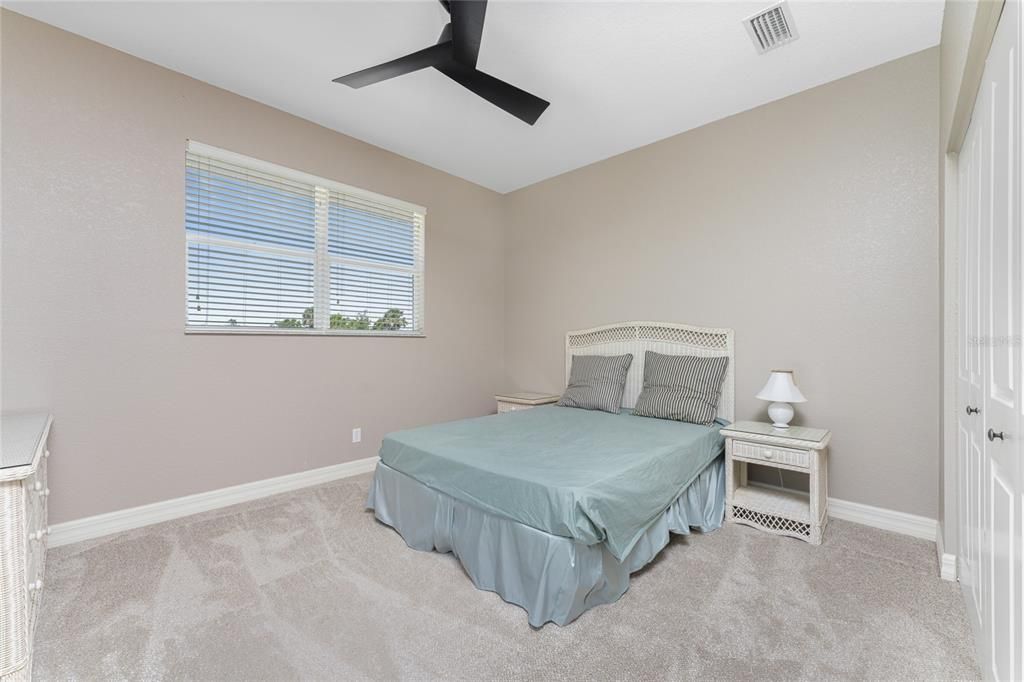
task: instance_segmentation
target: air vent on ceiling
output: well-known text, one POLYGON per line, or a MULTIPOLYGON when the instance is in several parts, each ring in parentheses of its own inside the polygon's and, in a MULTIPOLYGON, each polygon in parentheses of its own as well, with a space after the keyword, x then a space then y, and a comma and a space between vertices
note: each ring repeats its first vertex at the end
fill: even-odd
POLYGON ((764 53, 794 40, 798 37, 794 23, 787 3, 782 1, 746 19, 744 23, 759 53, 764 53))

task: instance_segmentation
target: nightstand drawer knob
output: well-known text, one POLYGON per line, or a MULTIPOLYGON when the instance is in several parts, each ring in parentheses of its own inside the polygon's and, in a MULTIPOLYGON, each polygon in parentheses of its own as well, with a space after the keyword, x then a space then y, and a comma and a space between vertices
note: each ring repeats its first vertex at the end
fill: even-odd
POLYGON ((1005 440, 1004 432, 995 432, 991 427, 987 433, 988 440, 993 441, 996 439, 1005 440))
POLYGON ((968 416, 969 415, 976 414, 980 412, 980 408, 974 407, 968 405, 966 408, 966 412, 968 416))

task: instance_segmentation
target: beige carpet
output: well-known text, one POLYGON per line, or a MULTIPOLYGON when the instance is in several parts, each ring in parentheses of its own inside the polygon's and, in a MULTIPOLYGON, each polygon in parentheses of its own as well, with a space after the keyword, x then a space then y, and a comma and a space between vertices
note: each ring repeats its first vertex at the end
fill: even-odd
POLYGON ((453 556, 413 551, 391 530, 362 509, 370 476, 363 476, 51 551, 48 555, 47 584, 36 641, 36 680, 93 679, 255 680, 322 679, 747 679, 977 679, 965 610, 956 585, 937 579, 934 544, 843 522, 832 523, 820 548, 732 524, 714 533, 675 540, 654 563, 635 576, 630 591, 616 604, 597 607, 567 627, 529 628, 523 611, 473 587, 453 556))

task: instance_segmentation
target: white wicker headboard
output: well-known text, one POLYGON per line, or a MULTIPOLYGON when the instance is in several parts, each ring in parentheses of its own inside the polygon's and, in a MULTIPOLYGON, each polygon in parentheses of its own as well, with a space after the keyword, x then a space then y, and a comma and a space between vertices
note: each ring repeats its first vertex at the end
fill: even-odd
POLYGON ((729 359, 718 408, 718 417, 733 422, 735 415, 735 383, 734 330, 723 328, 705 328, 673 323, 647 322, 624 322, 588 329, 568 332, 566 336, 566 357, 565 370, 567 383, 574 355, 622 355, 630 352, 634 357, 629 369, 622 403, 623 407, 632 408, 635 404, 643 385, 645 351, 672 355, 725 356, 729 359))

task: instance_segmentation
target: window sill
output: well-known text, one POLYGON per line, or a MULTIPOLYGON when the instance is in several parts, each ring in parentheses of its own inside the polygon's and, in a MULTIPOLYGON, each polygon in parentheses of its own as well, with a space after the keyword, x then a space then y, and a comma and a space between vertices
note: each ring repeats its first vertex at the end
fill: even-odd
POLYGON ((256 336, 335 336, 378 338, 382 337, 395 338, 426 338, 425 333, 395 331, 391 332, 348 330, 287 329, 234 328, 222 327, 186 327, 184 331, 186 335, 223 335, 256 336))

